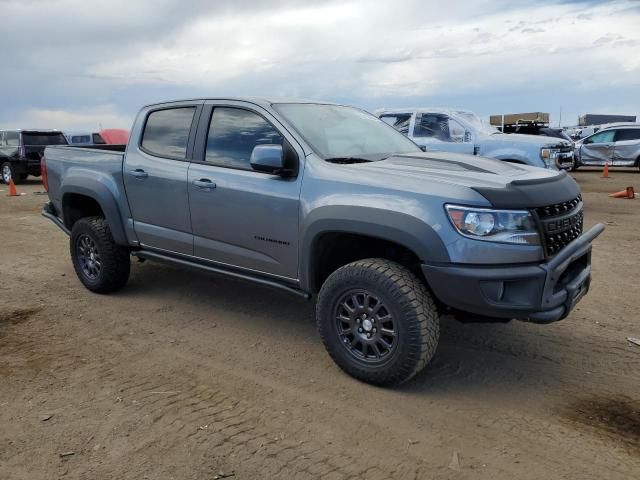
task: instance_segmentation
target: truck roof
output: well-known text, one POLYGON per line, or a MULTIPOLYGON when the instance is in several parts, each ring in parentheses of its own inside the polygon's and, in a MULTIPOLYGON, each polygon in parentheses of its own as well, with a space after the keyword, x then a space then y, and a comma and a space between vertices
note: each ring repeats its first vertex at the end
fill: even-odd
POLYGON ((0 129, 0 132, 27 132, 48 133, 62 133, 62 131, 57 129, 51 129, 31 128, 7 128, 3 129, 0 129))
POLYGON ((409 112, 424 113, 434 113, 453 114, 460 113, 475 114, 472 111, 458 108, 434 107, 417 107, 395 108, 384 108, 376 109, 374 113, 377 115, 385 113, 405 113, 409 112))
POLYGON ((146 105, 147 107, 154 106, 158 106, 183 102, 206 101, 214 101, 218 100, 231 101, 239 101, 252 103, 261 106, 269 106, 278 103, 289 103, 312 104, 335 105, 339 105, 339 104, 332 102, 291 97, 255 97, 251 96, 247 97, 225 97, 202 97, 182 99, 178 99, 169 101, 165 101, 146 105))

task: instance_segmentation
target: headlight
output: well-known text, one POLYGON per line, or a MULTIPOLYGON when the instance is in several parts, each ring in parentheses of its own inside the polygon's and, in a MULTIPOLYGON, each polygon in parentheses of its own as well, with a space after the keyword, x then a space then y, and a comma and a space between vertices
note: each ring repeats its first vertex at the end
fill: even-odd
POLYGON ((557 157, 560 151, 559 149, 555 148, 542 148, 541 151, 540 156, 543 161, 548 168, 556 165, 557 161, 557 157))
POLYGON ((444 205, 450 220, 458 232, 463 236, 479 240, 516 244, 539 245, 540 241, 534 219, 528 211, 512 210, 498 210, 466 207, 453 205, 444 205))

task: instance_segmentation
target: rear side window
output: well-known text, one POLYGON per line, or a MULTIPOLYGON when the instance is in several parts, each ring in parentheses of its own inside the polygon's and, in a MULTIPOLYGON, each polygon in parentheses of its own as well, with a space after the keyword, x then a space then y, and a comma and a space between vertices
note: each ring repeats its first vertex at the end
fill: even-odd
POLYGON ((189 135, 195 111, 195 107, 182 107, 176 108, 153 111, 148 116, 143 134, 141 147, 149 153, 159 156, 180 159, 185 159, 189 135))
POLYGON ((405 135, 409 135, 409 127, 412 114, 386 114, 381 116, 380 115, 380 119, 386 123, 392 126, 401 133, 405 135))
POLYGON ((617 130, 615 140, 616 142, 619 141, 640 140, 640 128, 633 129, 623 129, 617 130))
POLYGON ((74 144, 89 144, 90 142, 90 136, 88 135, 75 135, 71 137, 71 143, 74 144))
POLYGON ((5 142, 4 140, 5 145, 10 146, 19 146, 19 136, 18 132, 5 132, 5 142))
POLYGON ((271 144, 283 145, 283 137, 274 127, 261 116, 251 111, 236 108, 218 107, 213 110, 207 141, 205 161, 220 166, 239 169, 252 170, 250 163, 251 153, 256 145, 271 144))

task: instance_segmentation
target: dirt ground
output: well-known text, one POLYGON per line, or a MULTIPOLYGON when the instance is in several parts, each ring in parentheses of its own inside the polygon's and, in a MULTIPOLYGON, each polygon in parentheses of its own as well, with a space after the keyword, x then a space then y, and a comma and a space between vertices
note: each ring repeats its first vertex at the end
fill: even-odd
POLYGON ((0 191, 0 479, 271 479, 275 478, 326 479, 640 479, 640 348, 625 340, 630 336, 640 337, 639 237, 640 201, 610 199, 606 194, 633 184, 640 191, 640 172, 612 170, 611 179, 601 179, 598 171, 580 171, 574 174, 584 191, 587 227, 602 221, 608 228, 594 244, 592 291, 565 321, 546 326, 515 322, 504 324, 461 324, 450 318, 442 319, 442 338, 436 357, 423 373, 402 388, 382 389, 362 384, 342 374, 326 354, 315 330, 313 304, 280 292, 233 280, 151 263, 134 264, 129 286, 117 294, 101 297, 82 288, 69 261, 68 238, 40 214, 42 187, 35 181, 18 187, 25 196, 8 198, 3 184, 0 191))

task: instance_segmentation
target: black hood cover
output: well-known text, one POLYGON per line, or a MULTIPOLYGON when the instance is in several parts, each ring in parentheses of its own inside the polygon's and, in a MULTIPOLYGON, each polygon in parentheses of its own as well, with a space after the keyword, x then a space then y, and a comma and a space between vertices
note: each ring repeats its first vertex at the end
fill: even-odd
POLYGON ((483 187, 471 187, 477 192, 486 198, 496 208, 520 208, 527 209, 546 206, 572 200, 580 194, 579 185, 563 170, 558 176, 534 179, 513 180, 503 188, 483 187))

